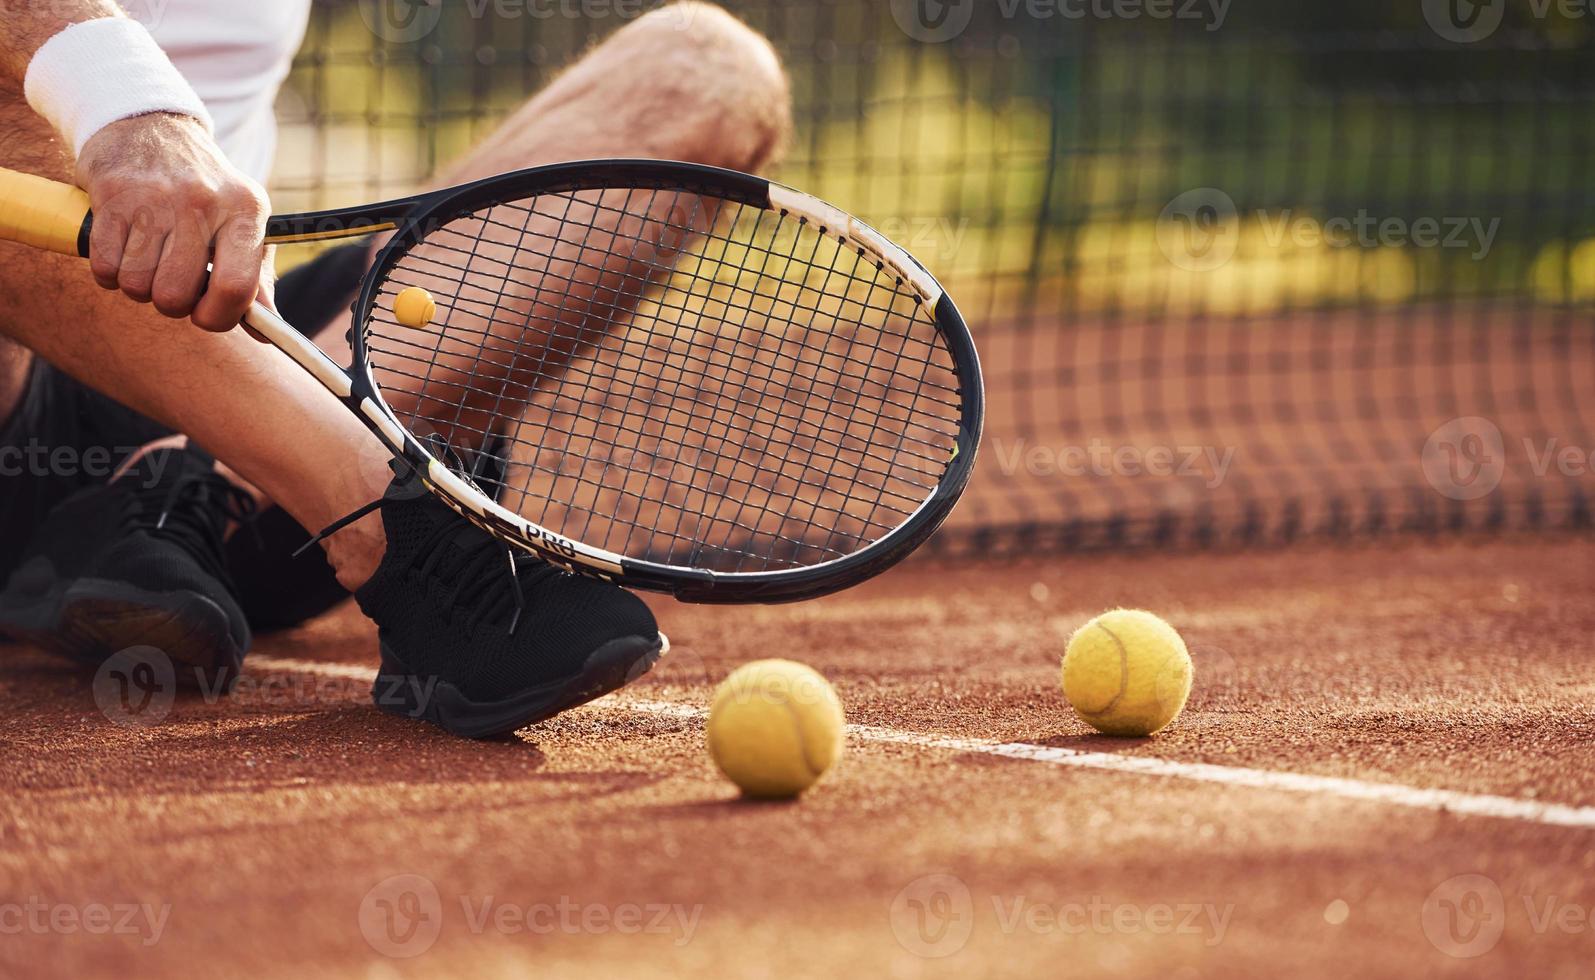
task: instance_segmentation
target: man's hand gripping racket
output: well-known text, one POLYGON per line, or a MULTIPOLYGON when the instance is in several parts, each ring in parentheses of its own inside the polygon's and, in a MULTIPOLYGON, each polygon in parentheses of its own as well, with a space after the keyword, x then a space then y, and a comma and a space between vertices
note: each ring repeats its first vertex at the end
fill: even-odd
MULTIPOLYGON (((966 325, 935 279, 902 249, 825 202, 756 177, 692 164, 617 160, 563 164, 512 173, 400 201, 270 219, 268 242, 285 243, 393 232, 364 279, 354 310, 351 366, 345 371, 269 309, 255 304, 244 323, 321 381, 436 495, 499 538, 576 572, 703 602, 780 601, 827 594, 874 576, 916 549, 945 519, 969 480, 984 418, 979 362, 966 325), (419 286, 436 305, 428 322, 394 314, 397 296, 419 286)), ((86 194, 67 185, 0 169, 0 239, 86 258, 91 224, 86 194)))

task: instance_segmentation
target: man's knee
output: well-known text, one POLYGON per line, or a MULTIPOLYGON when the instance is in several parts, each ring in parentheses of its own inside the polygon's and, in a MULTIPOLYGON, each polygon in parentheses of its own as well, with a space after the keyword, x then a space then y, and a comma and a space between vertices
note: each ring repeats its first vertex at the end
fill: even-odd
POLYGON ((756 136, 761 149, 744 167, 750 170, 768 163, 788 137, 791 126, 790 87, 779 57, 766 38, 718 6, 695 0, 682 0, 649 12, 616 34, 612 43, 623 46, 662 88, 671 89, 676 97, 706 104, 724 115, 725 122, 756 136))
POLYGON ((740 79, 766 94, 786 94, 787 81, 778 56, 766 38, 718 5, 698 0, 679 0, 649 12, 626 27, 617 37, 631 36, 643 44, 669 46, 689 51, 709 67, 734 70, 740 79))

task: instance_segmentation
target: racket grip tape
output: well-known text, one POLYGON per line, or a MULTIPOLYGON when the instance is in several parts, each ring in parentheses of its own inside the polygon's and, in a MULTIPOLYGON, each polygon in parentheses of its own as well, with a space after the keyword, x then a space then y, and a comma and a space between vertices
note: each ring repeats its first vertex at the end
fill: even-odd
POLYGON ((0 168, 0 239, 71 256, 86 257, 88 253, 88 234, 91 222, 89 196, 77 187, 33 175, 0 168))

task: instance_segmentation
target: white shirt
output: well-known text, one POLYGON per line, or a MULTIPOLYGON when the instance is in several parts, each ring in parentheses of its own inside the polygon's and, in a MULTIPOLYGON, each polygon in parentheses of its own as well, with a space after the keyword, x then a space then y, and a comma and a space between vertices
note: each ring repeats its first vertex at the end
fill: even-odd
POLYGON ((214 120, 218 143, 236 166, 264 184, 270 172, 276 144, 275 98, 304 36, 312 0, 122 0, 125 11, 145 25, 207 107, 214 120))

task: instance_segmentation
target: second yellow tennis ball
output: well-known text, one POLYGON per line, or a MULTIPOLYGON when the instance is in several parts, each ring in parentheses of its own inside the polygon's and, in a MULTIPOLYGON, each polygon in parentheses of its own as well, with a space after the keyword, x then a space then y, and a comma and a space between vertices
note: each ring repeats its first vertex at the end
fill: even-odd
POLYGON ((1192 686, 1192 663, 1184 641, 1173 627, 1152 613, 1139 610, 1115 609, 1097 616, 1078 629, 1069 640, 1062 664, 1062 685, 1065 696, 1081 718, 1106 735, 1143 736, 1159 731, 1173 721, 1184 707, 1192 686))
POLYGON ((845 718, 840 702, 827 680, 811 668, 789 660, 769 659, 744 664, 725 679, 715 692, 707 724, 708 749, 719 769, 751 798, 784 798, 798 795, 820 779, 838 761, 843 747, 845 718))
POLYGON ((436 314, 436 302, 428 290, 418 286, 410 286, 399 292, 394 301, 393 308, 395 319, 402 325, 414 328, 422 328, 431 323, 436 314))

